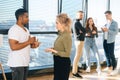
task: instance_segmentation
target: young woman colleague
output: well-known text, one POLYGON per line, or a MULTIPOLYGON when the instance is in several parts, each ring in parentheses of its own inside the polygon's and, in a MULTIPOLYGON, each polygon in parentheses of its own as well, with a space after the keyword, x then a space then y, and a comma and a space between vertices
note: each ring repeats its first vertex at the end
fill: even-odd
POLYGON ((92 50, 95 55, 97 59, 97 67, 96 71, 100 74, 101 70, 100 62, 100 58, 97 46, 95 42, 95 37, 98 37, 97 26, 96 28, 93 20, 91 17, 87 19, 86 26, 86 30, 85 43, 85 50, 87 59, 86 57, 86 63, 87 67, 86 72, 90 72, 90 48, 92 50))
POLYGON ((70 67, 71 63, 70 58, 71 49, 72 45, 72 40, 71 33, 70 29, 71 31, 70 25, 71 27, 71 19, 67 16, 68 15, 63 13, 58 15, 57 14, 56 21, 56 27, 59 33, 57 38, 54 43, 54 47, 52 48, 48 48, 44 51, 48 52, 52 52, 54 59, 54 80, 67 80, 69 79, 70 67))

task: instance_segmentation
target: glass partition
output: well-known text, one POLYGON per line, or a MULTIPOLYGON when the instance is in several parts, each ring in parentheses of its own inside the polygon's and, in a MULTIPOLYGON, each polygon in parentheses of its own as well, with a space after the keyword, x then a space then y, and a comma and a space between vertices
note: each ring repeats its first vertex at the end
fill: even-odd
POLYGON ((3 29, 9 29, 14 23, 15 25, 15 12, 18 8, 22 8, 23 6, 23 0, 0 0, 0 30, 3 29))
POLYGON ((112 12, 112 16, 114 20, 118 22, 118 26, 120 29, 120 11, 118 9, 120 6, 119 2, 120 4, 120 0, 115 0, 117 1, 111 0, 110 1, 110 9, 112 12))
POLYGON ((76 18, 76 12, 82 10, 82 8, 83 4, 82 6, 83 0, 69 0, 69 1, 67 0, 63 0, 62 3, 62 13, 66 13, 70 16, 72 20, 76 18))
POLYGON ((95 24, 98 28, 98 30, 101 30, 101 26, 102 28, 106 22, 104 13, 107 9, 107 0, 88 0, 88 17, 92 17, 94 20, 95 24))
POLYGON ((28 2, 29 6, 29 21, 30 19, 29 24, 29 28, 31 32, 40 32, 43 31, 41 32, 48 31, 56 31, 55 26, 55 21, 58 9, 57 6, 58 8, 58 0, 53 0, 55 1, 51 0, 29 0, 29 4, 28 2))

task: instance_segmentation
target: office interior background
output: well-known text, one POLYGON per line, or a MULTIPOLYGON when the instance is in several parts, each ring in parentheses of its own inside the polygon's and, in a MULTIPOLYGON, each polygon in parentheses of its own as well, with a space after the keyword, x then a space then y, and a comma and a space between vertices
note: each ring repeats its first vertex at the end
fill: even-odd
MULTIPOLYGON (((0 61, 4 67, 5 73, 9 73, 10 71, 9 67, 7 65, 8 56, 10 49, 8 42, 8 37, 7 33, 10 27, 15 24, 16 20, 14 15, 16 10, 19 8, 24 8, 28 10, 29 14, 29 24, 25 26, 30 30, 31 35, 37 36, 38 39, 41 43, 40 47, 39 47, 35 49, 31 49, 30 58, 29 70, 38 70, 42 69, 51 68, 53 67, 53 58, 52 54, 48 53, 47 54, 44 50, 49 47, 53 46, 55 40, 57 36, 57 31, 55 25, 55 19, 57 14, 63 13, 67 13, 73 21, 75 20, 77 11, 81 10, 84 12, 84 16, 83 25, 85 25, 85 21, 88 17, 92 17, 94 20, 95 24, 99 31, 99 36, 96 41, 100 54, 101 58, 101 62, 106 60, 105 59, 102 43, 102 36, 101 27, 103 27, 106 22, 104 12, 107 10, 111 10, 113 14, 113 19, 117 21, 118 23, 119 29, 120 27, 120 12, 118 8, 120 7, 120 0, 0 0, 0 34, 3 35, 3 43, 1 47, 0 45, 0 61)), ((120 56, 119 52, 120 48, 120 44, 119 40, 120 38, 120 34, 118 34, 116 39, 115 48, 115 53, 116 59, 119 55, 120 56)), ((74 40, 74 36, 72 34, 73 42, 71 54, 71 60, 73 61, 74 56, 75 52, 74 40)), ((91 63, 96 61, 93 54, 91 54, 91 63)), ((81 59, 80 66, 82 62, 83 64, 84 62, 84 58, 81 59)), ((84 50, 83 54, 85 52, 84 50)), ((85 57, 84 54, 83 57, 85 57)))

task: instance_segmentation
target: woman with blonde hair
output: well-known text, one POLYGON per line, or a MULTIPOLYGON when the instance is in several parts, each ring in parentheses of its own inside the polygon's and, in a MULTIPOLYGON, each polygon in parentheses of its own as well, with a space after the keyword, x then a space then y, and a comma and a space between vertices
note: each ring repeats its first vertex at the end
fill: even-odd
POLYGON ((57 14, 56 21, 56 27, 59 33, 57 38, 54 43, 54 47, 52 48, 48 48, 44 51, 48 52, 52 52, 52 53, 54 56, 54 80, 67 80, 69 79, 70 67, 71 63, 70 58, 70 56, 72 45, 71 29, 70 27, 71 25, 71 19, 66 15, 68 14, 63 13, 58 15, 57 14))

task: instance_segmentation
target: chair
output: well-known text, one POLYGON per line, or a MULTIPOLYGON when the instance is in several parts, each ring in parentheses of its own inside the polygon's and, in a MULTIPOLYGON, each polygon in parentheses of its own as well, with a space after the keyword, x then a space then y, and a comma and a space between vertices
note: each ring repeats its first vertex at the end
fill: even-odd
POLYGON ((8 80, 6 78, 6 76, 4 72, 4 67, 3 69, 1 62, 0 65, 0 69, 1 69, 4 80, 8 80))

